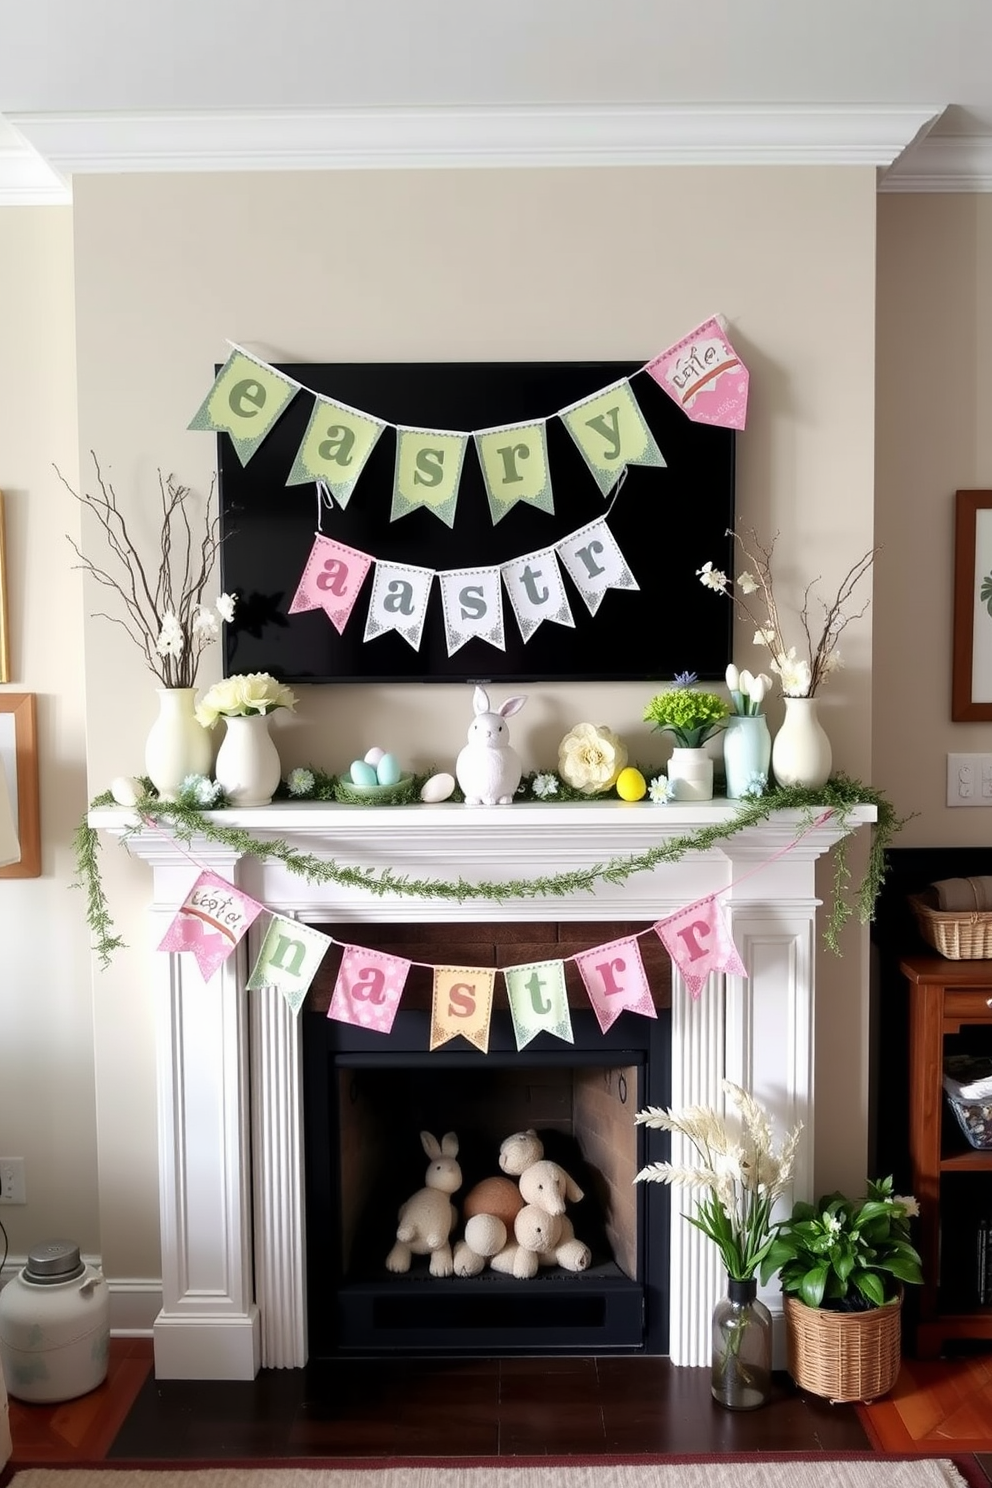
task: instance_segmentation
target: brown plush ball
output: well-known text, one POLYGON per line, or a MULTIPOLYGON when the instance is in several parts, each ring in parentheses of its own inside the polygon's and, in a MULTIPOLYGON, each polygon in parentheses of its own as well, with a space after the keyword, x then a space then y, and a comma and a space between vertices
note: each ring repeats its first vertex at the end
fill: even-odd
POLYGON ((465 1197, 462 1207, 465 1220, 484 1214, 494 1215, 503 1221, 508 1233, 512 1233, 515 1218, 525 1203, 515 1182, 501 1176, 494 1176, 485 1179, 474 1186, 465 1197))

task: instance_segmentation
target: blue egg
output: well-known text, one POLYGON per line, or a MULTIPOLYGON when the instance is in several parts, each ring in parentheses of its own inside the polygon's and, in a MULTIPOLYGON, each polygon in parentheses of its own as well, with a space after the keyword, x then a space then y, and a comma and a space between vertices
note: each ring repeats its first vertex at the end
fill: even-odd
POLYGON ((379 785, 388 786, 395 785, 401 778, 401 768, 395 756, 387 752, 379 760, 375 771, 379 785))
POLYGON ((362 760, 355 760, 350 767, 350 778, 353 784, 364 787, 373 787, 378 783, 376 769, 371 765, 362 760))

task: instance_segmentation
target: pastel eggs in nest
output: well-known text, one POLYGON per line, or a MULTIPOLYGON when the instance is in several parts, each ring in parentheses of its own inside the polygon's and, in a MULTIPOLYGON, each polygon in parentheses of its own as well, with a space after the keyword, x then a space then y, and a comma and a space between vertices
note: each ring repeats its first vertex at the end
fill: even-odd
POLYGON ((396 756, 375 746, 367 752, 363 759, 353 761, 349 770, 350 783, 365 789, 378 786, 389 787, 397 785, 404 775, 396 756))

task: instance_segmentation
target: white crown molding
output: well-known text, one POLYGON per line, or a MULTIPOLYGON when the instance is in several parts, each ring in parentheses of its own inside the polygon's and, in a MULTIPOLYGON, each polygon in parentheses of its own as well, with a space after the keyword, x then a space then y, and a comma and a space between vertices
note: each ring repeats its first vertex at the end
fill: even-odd
POLYGON ((967 193, 992 191, 992 135, 935 135, 931 133, 915 145, 881 177, 878 188, 880 192, 926 193, 949 192, 967 193))
POLYGON ((440 107, 288 111, 13 115, 11 121, 44 159, 62 173, 409 168, 628 165, 858 165, 885 168, 942 112, 942 106, 645 105, 572 107, 440 107))
POLYGON ((0 206, 66 205, 72 198, 70 185, 57 174, 30 144, 23 140, 13 128, 5 127, 0 119, 0 206))

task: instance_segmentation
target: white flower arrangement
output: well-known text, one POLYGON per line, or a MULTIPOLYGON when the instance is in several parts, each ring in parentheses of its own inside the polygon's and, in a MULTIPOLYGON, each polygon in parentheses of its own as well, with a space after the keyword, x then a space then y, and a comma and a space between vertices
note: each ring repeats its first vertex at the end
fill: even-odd
POLYGON ((219 717, 265 715, 279 708, 296 709, 297 697, 286 685, 279 682, 268 673, 255 673, 228 677, 210 687, 196 707, 196 718, 203 727, 209 729, 214 727, 219 717))
POLYGON ((819 601, 824 613, 816 640, 810 612, 815 580, 806 586, 799 618, 806 640, 806 656, 800 656, 795 646, 786 642, 774 593, 771 567, 775 539, 766 548, 751 531, 747 542, 732 528, 727 533, 735 539, 749 565, 733 582, 709 561, 695 572, 705 587, 731 598, 740 616, 755 626, 753 642, 771 652, 770 670, 778 675, 785 697, 813 697, 822 683, 843 664, 836 643, 848 623, 864 614, 869 602, 851 614, 846 609, 860 580, 866 576, 873 563, 877 549, 871 548, 848 569, 831 603, 819 601), (758 595, 765 614, 757 617, 748 601, 752 595, 758 595))
POLYGON ((218 516, 212 508, 213 487, 204 506, 202 535, 195 540, 190 512, 191 490, 169 475, 159 475, 161 517, 158 536, 159 565, 155 577, 140 555, 111 483, 105 478, 94 453, 98 492, 79 495, 57 471, 70 493, 97 519, 118 574, 95 563, 68 537, 82 567, 96 582, 115 593, 125 615, 102 615, 121 626, 140 649, 150 670, 166 688, 187 688, 195 685, 200 655, 220 635, 220 623, 232 621, 237 597, 221 593, 212 608, 203 602, 204 590, 213 571, 220 545, 218 516))
POLYGON ((766 673, 760 673, 755 676, 746 670, 740 670, 732 664, 726 668, 726 680, 734 713, 738 716, 758 716, 761 712, 761 706, 767 693, 772 686, 772 679, 766 673))
POLYGON ((650 781, 648 789, 648 795, 651 802, 657 804, 666 804, 676 798, 676 784, 664 774, 660 774, 650 781))
POLYGON ((559 773, 563 781, 572 788, 586 794, 594 794, 610 789, 627 763, 627 749, 615 732, 606 726, 581 723, 573 728, 561 741, 558 755, 559 773))

